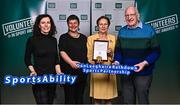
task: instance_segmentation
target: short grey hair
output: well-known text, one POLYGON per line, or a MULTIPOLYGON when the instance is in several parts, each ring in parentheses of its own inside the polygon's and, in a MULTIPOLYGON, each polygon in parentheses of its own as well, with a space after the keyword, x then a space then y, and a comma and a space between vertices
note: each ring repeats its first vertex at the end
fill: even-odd
POLYGON ((134 9, 138 19, 139 22, 140 20, 140 15, 138 10, 137 7, 136 7, 132 5, 130 6, 128 6, 125 10, 125 14, 126 12, 129 8, 133 8, 134 9))

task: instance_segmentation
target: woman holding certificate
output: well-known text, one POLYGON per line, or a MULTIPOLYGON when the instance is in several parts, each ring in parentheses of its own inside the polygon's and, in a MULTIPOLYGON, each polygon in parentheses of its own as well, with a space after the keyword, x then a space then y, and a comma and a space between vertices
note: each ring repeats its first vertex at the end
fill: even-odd
MULTIPOLYGON (((110 19, 104 16, 102 16, 97 19, 97 25, 99 29, 98 33, 95 34, 88 37, 87 44, 88 53, 87 51, 88 62, 92 64, 111 64, 111 63, 113 60, 115 44, 116 44, 116 38, 115 36, 108 33, 108 29, 110 25, 110 19)), ((105 103, 106 104, 111 104, 111 100, 119 95, 117 95, 117 90, 116 75, 112 74, 95 73, 91 73, 90 78, 90 98, 91 96, 94 100, 95 104, 100 104, 103 100, 105 103)))

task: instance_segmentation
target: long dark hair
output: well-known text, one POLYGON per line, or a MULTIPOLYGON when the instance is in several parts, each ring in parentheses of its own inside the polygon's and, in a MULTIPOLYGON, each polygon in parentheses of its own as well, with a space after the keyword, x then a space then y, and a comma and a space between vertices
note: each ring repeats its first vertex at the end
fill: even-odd
POLYGON ((47 14, 41 14, 37 16, 35 22, 33 26, 33 37, 40 36, 41 36, 41 31, 39 27, 40 22, 42 18, 47 17, 49 17, 51 25, 51 27, 50 31, 48 35, 51 36, 55 35, 57 33, 56 28, 56 27, 53 20, 51 16, 47 14))

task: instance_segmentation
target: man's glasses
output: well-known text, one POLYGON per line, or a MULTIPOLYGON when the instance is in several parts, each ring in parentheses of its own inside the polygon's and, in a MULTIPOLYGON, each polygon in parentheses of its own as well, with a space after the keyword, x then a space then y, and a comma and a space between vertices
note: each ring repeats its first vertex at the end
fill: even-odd
POLYGON ((126 14, 125 17, 132 17, 136 16, 136 13, 132 14, 126 14))

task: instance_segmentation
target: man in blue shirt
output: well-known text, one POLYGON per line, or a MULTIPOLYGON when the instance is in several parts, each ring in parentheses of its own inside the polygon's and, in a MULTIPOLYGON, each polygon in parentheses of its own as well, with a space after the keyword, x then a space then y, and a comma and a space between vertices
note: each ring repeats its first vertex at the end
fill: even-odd
POLYGON ((149 102, 149 90, 151 85, 152 79, 152 75, 153 69, 155 65, 156 60, 159 58, 160 54, 160 49, 159 45, 157 41, 157 37, 154 30, 150 25, 145 24, 139 20, 139 13, 135 6, 129 6, 125 11, 125 20, 127 24, 127 25, 120 29, 117 42, 115 56, 115 63, 119 63, 125 65, 138 66, 138 70, 131 72, 131 75, 127 76, 125 75, 121 76, 121 83, 123 103, 128 104, 135 104, 136 102, 136 95, 139 104, 148 104, 149 102))

